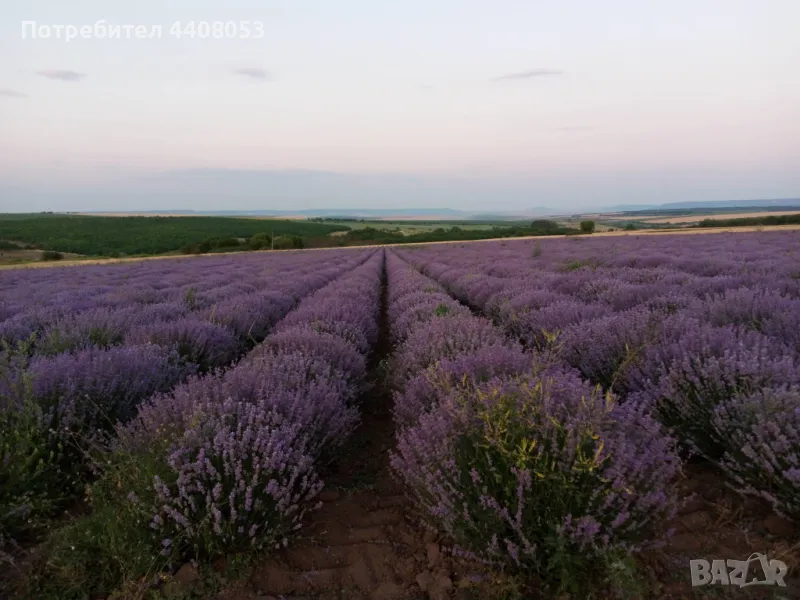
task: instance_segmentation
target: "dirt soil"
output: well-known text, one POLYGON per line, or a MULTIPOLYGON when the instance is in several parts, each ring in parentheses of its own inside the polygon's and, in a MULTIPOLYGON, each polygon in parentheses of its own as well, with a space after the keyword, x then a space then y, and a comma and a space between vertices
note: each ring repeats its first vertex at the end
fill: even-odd
MULTIPOLYGON (((721 597, 762 598, 800 598, 800 525, 778 517, 765 502, 755 498, 743 498, 728 488, 722 475, 709 464, 687 464, 686 477, 682 484, 683 495, 688 501, 673 524, 675 535, 663 549, 647 552, 641 559, 642 569, 650 576, 653 597, 668 599, 708 597, 716 592, 721 597), (756 586, 743 588, 715 585, 692 588, 689 561, 693 559, 727 559, 746 560, 754 553, 763 553, 769 558, 783 561, 788 567, 785 588, 756 586)), ((756 560, 748 569, 749 578, 764 579, 756 560)))
POLYGON ((384 284, 382 303, 380 345, 372 359, 370 388, 361 399, 362 423, 352 436, 349 444, 320 473, 327 486, 319 496, 323 506, 310 514, 299 538, 268 562, 255 568, 248 583, 253 595, 222 595, 228 600, 258 597, 289 598, 396 600, 408 598, 426 598, 422 588, 446 598, 453 585, 451 563, 441 550, 434 533, 422 531, 400 484, 390 475, 389 454, 395 442, 391 392, 383 384, 382 362, 389 354, 384 284))
MULTIPOLYGON (((476 565, 453 559, 447 552, 447 544, 418 524, 400 486, 390 478, 385 457, 393 442, 384 416, 380 410, 364 419, 365 442, 337 466, 341 478, 331 480, 331 489, 322 493, 323 507, 310 518, 303 535, 290 548, 255 569, 245 591, 220 595, 218 600, 282 600, 307 598, 339 600, 464 599, 496 598, 492 575, 476 565)), ((682 487, 689 502, 674 522, 675 535, 664 548, 648 551, 638 559, 638 572, 643 578, 642 590, 632 597, 670 600, 734 596, 740 598, 800 598, 800 527, 773 515, 767 506, 755 499, 744 500, 727 489, 722 478, 706 465, 691 465, 682 487), (757 586, 744 588, 715 586, 691 587, 689 560, 694 559, 745 559, 758 552, 787 563, 788 571, 785 588, 757 586)), ((752 563, 748 580, 762 577, 756 563, 752 563)), ((521 597, 546 598, 542 594, 521 597)))

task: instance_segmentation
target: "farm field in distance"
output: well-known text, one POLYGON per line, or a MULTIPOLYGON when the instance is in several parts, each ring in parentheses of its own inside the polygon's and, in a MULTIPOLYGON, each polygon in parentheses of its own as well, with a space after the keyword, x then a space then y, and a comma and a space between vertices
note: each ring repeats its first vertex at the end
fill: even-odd
POLYGON ((60 214, 43 213, 39 214, 0 214, 0 266, 42 261, 161 256, 270 250, 356 246, 392 243, 406 243, 510 237, 539 234, 558 234, 573 231, 548 220, 545 229, 534 227, 535 221, 375 221, 324 219, 306 219, 292 220, 254 216, 226 216, 113 213, 104 215, 60 214))
POLYGON ((652 231, 445 243, 240 253, 2 272, 0 283, 0 597, 41 599, 102 597, 319 598, 484 598, 691 597, 690 558, 741 558, 761 551, 787 568, 773 573, 791 590, 800 580, 800 229, 729 231, 691 228, 675 233, 652 231))
POLYGON ((258 215, 213 216, 201 214, 123 213, 94 213, 90 215, 75 213, 0 214, 0 268, 17 266, 83 262, 91 263, 106 259, 116 259, 293 249, 470 241, 582 234, 581 225, 588 220, 592 223, 591 233, 602 235, 623 232, 680 231, 689 228, 773 227, 800 226, 800 212, 778 211, 723 213, 699 209, 678 211, 680 216, 671 217, 631 214, 628 220, 620 220, 625 214, 592 214, 542 218, 501 220, 480 218, 435 220, 429 217, 381 218, 300 218, 296 220, 258 215), (729 217, 742 214, 756 215, 741 219, 729 217), (681 222, 664 223, 665 219, 676 219, 681 222))

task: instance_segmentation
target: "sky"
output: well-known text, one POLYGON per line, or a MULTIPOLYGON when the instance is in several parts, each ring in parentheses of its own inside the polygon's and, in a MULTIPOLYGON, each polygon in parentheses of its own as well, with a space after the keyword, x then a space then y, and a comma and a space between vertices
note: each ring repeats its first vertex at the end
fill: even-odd
POLYGON ((0 4, 0 211, 193 209, 197 210, 442 207, 486 212, 544 207, 590 208, 620 204, 800 197, 800 2, 796 0, 516 0, 405 0, 399 3, 370 0, 136 0, 3 0, 0 4), (161 36, 112 39, 56 36, 54 26, 88 27, 103 19, 107 25, 161 27, 161 36), (218 39, 201 36, 202 21, 231 23, 218 39), (50 38, 34 37, 24 21, 51 28, 50 38), (242 21, 249 21, 250 37, 244 39, 242 21))

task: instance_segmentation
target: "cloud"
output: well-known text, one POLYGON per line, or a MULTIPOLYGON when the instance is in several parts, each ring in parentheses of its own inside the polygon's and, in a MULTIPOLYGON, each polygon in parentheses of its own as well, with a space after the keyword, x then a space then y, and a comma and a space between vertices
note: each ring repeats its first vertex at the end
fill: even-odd
POLYGON ((574 125, 569 125, 567 126, 562 126, 554 127, 550 128, 550 131, 559 132, 575 132, 592 131, 594 128, 590 126, 574 125))
POLYGON ((539 77, 559 75, 563 74, 564 71, 548 69, 535 69, 511 74, 509 74, 495 78, 491 81, 517 80, 518 79, 527 79, 539 77))
POLYGON ((240 68, 233 71, 236 74, 252 78, 254 79, 265 80, 269 79, 269 73, 265 70, 260 68, 246 67, 244 68, 240 68))
POLYGON ((38 71, 37 74, 44 77, 55 80, 70 81, 70 82, 79 81, 87 75, 70 70, 50 69, 48 70, 38 71))
POLYGON ((4 97, 19 98, 27 98, 30 97, 26 94, 12 90, 8 89, 0 89, 0 96, 4 97))

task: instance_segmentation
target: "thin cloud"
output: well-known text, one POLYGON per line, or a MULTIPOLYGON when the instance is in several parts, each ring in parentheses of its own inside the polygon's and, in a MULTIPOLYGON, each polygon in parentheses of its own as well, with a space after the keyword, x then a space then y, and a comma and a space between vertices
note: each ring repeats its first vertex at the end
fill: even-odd
POLYGON ((550 128, 550 131, 559 132, 576 132, 591 131, 595 129, 591 126, 573 125, 564 126, 554 127, 550 128))
POLYGON ((26 98, 30 97, 26 94, 9 89, 0 89, 0 96, 4 97, 19 98, 26 98))
POLYGON ((233 71, 235 74, 244 76, 260 80, 266 80, 270 78, 269 72, 263 69, 250 67, 240 68, 233 71))
POLYGON ((38 71, 37 74, 49 79, 73 82, 78 81, 87 76, 85 74, 69 70, 50 69, 48 70, 38 71))
POLYGON ((500 81, 511 80, 526 79, 549 76, 561 75, 564 71, 548 69, 534 69, 532 70, 509 74, 494 78, 492 81, 500 81))

